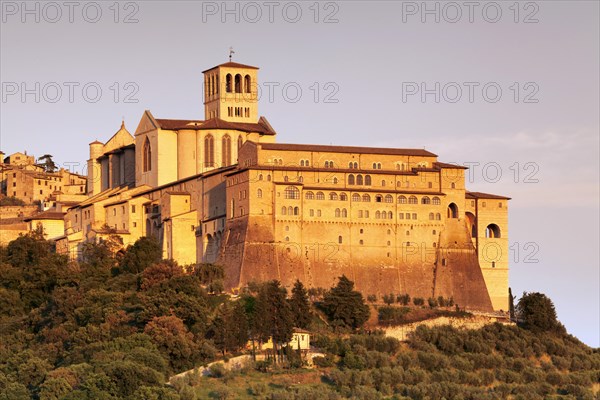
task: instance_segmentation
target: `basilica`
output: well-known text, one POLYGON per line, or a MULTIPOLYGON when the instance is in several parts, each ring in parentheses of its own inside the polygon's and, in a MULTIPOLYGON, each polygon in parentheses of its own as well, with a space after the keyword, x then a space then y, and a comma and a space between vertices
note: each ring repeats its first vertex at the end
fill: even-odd
POLYGON ((258 115, 258 68, 229 61, 204 71, 204 119, 181 120, 158 118, 146 109, 133 135, 123 125, 107 142, 93 141, 89 146, 87 198, 68 208, 65 217, 65 234, 56 240, 58 250, 77 258, 86 242, 103 240, 107 235, 118 234, 126 247, 143 236, 154 236, 161 244, 164 256, 183 265, 215 262, 225 267, 225 289, 233 292, 253 281, 276 279, 290 287, 298 278, 308 287, 330 288, 345 273, 365 295, 409 294, 413 297, 452 297, 461 308, 484 311, 508 311, 508 197, 466 190, 464 167, 439 161, 437 155, 423 149, 382 148, 278 143, 277 133, 265 117, 258 115))

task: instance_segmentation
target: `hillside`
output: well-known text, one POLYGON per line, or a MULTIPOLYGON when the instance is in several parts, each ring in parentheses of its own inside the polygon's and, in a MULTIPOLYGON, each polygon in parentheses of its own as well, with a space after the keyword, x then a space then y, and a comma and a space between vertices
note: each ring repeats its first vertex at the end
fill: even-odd
POLYGON ((528 330, 514 325, 488 324, 479 329, 459 329, 448 326, 416 326, 403 342, 383 335, 376 324, 396 325, 433 317, 462 319, 467 327, 471 317, 462 311, 452 311, 451 299, 410 300, 404 295, 386 299, 389 305, 374 303, 368 306, 351 281, 342 276, 335 288, 307 291, 298 281, 290 294, 275 281, 250 285, 240 296, 232 297, 222 294, 223 269, 211 264, 180 267, 172 261, 161 260, 161 249, 155 241, 144 238, 115 258, 111 240, 85 246, 82 263, 72 262, 54 252, 50 243, 33 234, 19 238, 0 250, 0 400, 27 399, 119 399, 138 400, 244 399, 384 399, 468 399, 539 398, 598 399, 600 371, 600 353, 565 333, 552 314, 554 308, 544 295, 527 297, 536 301, 527 309, 522 298, 517 308, 526 319, 528 330), (273 337, 278 361, 256 361, 235 372, 212 366, 213 378, 191 374, 169 386, 168 377, 214 361, 246 353, 247 341, 264 342, 273 337), (312 332, 312 345, 324 355, 315 359, 316 369, 303 368, 305 359, 281 344, 289 342, 294 325, 312 332))

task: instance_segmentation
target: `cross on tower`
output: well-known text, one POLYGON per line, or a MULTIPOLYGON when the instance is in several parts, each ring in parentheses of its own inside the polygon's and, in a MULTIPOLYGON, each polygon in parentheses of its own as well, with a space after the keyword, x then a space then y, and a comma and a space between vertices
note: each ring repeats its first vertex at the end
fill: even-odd
POLYGON ((232 46, 231 48, 230 46, 229 51, 229 62, 233 61, 232 60, 232 55, 235 53, 232 46))

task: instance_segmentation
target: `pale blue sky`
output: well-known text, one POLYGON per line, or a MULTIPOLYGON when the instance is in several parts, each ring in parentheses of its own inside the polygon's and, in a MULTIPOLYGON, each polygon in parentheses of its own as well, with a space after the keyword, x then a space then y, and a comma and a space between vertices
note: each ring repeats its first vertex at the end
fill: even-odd
MULTIPOLYGON (((509 240, 512 246, 510 284, 519 297, 523 291, 542 291, 554 300, 559 317, 571 332, 590 345, 600 346, 599 207, 599 3, 595 1, 546 1, 519 3, 518 16, 512 2, 476 2, 470 23, 469 9, 462 6, 460 17, 448 3, 427 2, 428 9, 439 8, 439 23, 421 8, 421 2, 323 2, 273 3, 271 22, 266 3, 237 3, 239 12, 225 13, 221 2, 120 2, 116 24, 114 2, 76 3, 70 20, 69 8, 54 9, 44 3, 28 2, 29 15, 19 2, 2 1, 0 68, 2 87, 0 148, 7 153, 27 149, 32 155, 53 154, 58 163, 77 162, 82 166, 87 158, 87 144, 96 139, 106 141, 119 127, 122 116, 133 133, 145 108, 160 118, 203 118, 201 71, 227 60, 229 46, 235 47, 234 61, 259 66, 259 80, 277 85, 272 100, 264 90, 259 110, 277 130, 279 142, 428 148, 446 162, 477 163, 469 189, 511 196, 509 240), (408 90, 422 84, 433 90, 437 81, 440 85, 440 102, 432 95, 409 94, 408 90), (91 103, 97 86, 103 91, 97 102, 91 103), (295 102, 290 101, 299 86, 303 95, 295 102), (496 88, 502 89, 502 98, 492 103, 496 88), (452 104, 458 86, 463 96, 452 104), (473 89, 473 101, 469 102, 469 84, 473 89), (22 98, 22 88, 33 91, 22 98), (503 176, 494 178, 498 165, 503 176), (69 86, 73 87, 73 98, 69 100, 69 86), (138 22, 123 23, 127 17, 138 22), (281 88, 288 86, 287 98, 281 88)), ((236 2, 226 6, 235 11, 236 2)))

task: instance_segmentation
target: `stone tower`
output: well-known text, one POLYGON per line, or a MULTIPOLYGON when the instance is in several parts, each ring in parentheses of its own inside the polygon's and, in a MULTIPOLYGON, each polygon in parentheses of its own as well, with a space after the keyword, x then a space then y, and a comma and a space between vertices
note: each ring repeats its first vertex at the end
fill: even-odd
POLYGON ((228 62, 204 71, 204 98, 205 120, 217 118, 231 122, 257 123, 258 119, 258 85, 257 76, 258 68, 233 62, 228 62))

